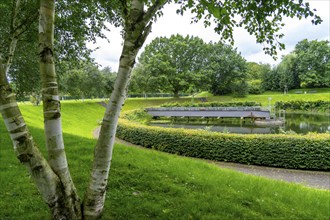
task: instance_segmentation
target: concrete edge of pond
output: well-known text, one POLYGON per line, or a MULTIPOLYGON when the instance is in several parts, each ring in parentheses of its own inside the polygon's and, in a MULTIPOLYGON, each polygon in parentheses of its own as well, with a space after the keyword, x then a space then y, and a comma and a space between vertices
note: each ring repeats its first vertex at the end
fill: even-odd
MULTIPOLYGON (((226 162, 222 162, 202 159, 198 158, 193 159, 199 159, 216 165, 222 168, 226 168, 231 169, 248 174, 279 180, 295 183, 301 184, 305 186, 319 189, 330 190, 330 172, 319 171, 303 170, 299 170, 279 168, 250 165, 234 163, 226 162)), ((116 143, 122 144, 127 146, 138 147, 146 149, 149 149, 142 146, 136 145, 126 141, 116 138, 116 143)), ((93 131, 93 137, 97 139, 99 135, 100 126, 93 131)))

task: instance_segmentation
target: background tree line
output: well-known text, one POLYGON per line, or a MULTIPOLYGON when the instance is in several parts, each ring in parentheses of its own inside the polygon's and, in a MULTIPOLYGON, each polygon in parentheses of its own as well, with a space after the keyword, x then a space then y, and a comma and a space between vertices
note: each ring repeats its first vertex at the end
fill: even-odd
POLYGON ((330 48, 329 41, 319 41, 315 40, 309 41, 305 39, 296 44, 295 48, 290 54, 283 56, 280 64, 271 69, 268 73, 263 75, 263 85, 265 90, 279 90, 283 91, 286 87, 288 89, 311 88, 330 87, 330 48))
POLYGON ((251 62, 247 62, 232 46, 221 43, 206 43, 198 37, 188 36, 173 35, 169 38, 161 37, 154 40, 147 46, 139 58, 139 61, 133 72, 130 88, 130 93, 172 93, 175 97, 182 93, 188 93, 190 94, 202 91, 208 91, 214 95, 219 95, 232 94, 236 96, 243 96, 248 93, 253 94, 259 94, 267 90, 278 91, 289 89, 330 87, 330 47, 328 41, 314 41, 303 40, 298 43, 290 54, 283 56, 281 61, 278 65, 274 66, 267 64, 251 62))
MULTIPOLYGON (((108 67, 101 69, 97 65, 92 62, 86 61, 81 61, 80 64, 75 66, 72 70, 68 64, 61 64, 61 73, 59 79, 59 86, 63 99, 74 99, 97 98, 101 98, 108 97, 112 92, 115 79, 117 74, 108 67)), ((37 74, 31 74, 34 73, 38 73, 36 66, 26 64, 23 59, 22 61, 16 62, 13 66, 18 68, 13 68, 10 72, 12 77, 11 80, 11 84, 17 95, 19 100, 25 100, 29 98, 31 102, 37 105, 41 102, 41 90, 40 79, 37 74), (23 75, 24 71, 20 71, 24 67, 33 69, 36 68, 35 72, 25 68, 25 71, 31 71, 29 75, 23 75)))
POLYGON ((113 85, 117 74, 110 69, 112 68, 106 67, 101 70, 97 66, 92 63, 82 63, 80 68, 70 69, 65 72, 67 73, 63 75, 60 80, 60 88, 63 95, 71 96, 71 98, 79 99, 90 98, 101 98, 108 97, 111 93, 113 89, 113 85))
MULTIPOLYGON (((181 93, 192 94, 202 91, 208 91, 214 95, 221 95, 232 94, 236 96, 243 96, 247 94, 260 94, 267 90, 274 91, 283 91, 287 89, 330 87, 330 47, 328 41, 314 41, 303 40, 298 43, 290 54, 283 56, 281 62, 275 66, 261 63, 247 62, 236 49, 229 45, 218 42, 205 43, 202 39, 192 36, 173 35, 169 38, 161 37, 155 39, 146 47, 134 69, 129 90, 131 94, 162 93, 170 93, 177 97, 181 93)), ((90 59, 65 58, 63 55, 58 65, 59 79, 59 84, 61 91, 61 95, 76 99, 107 97, 112 91, 116 75, 109 67, 100 70, 90 59)), ((38 67, 36 59, 29 59, 30 52, 24 48, 17 53, 20 58, 15 60, 9 72, 11 83, 19 99, 30 97, 37 104, 41 98, 40 81, 38 73, 38 67)), ((31 42, 27 46, 31 47, 35 44, 31 42)))

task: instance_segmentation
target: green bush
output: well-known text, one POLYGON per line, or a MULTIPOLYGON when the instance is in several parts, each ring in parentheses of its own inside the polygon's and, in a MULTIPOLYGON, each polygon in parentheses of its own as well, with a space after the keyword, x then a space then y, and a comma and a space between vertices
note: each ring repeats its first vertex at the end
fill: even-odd
POLYGON ((152 117, 152 116, 142 109, 139 109, 128 112, 121 117, 127 119, 131 121, 135 121, 140 123, 143 124, 147 124, 151 121, 152 117))
POLYGON ((233 107, 252 106, 261 106, 261 104, 257 102, 251 101, 248 101, 244 102, 208 102, 196 103, 186 102, 182 103, 172 102, 162 104, 161 107, 233 107))
POLYGON ((248 82, 248 93, 251 94, 260 94, 264 92, 264 87, 263 89, 262 81, 260 80, 252 80, 248 82))
POLYGON ((280 109, 289 110, 304 111, 323 112, 330 112, 330 102, 328 101, 324 101, 320 100, 316 101, 306 101, 294 100, 296 101, 292 101, 284 102, 280 101, 275 103, 275 108, 280 109))
POLYGON ((201 158, 220 161, 224 161, 249 164, 297 169, 324 170, 330 170, 330 140, 328 134, 317 134, 299 135, 287 134, 255 135, 225 134, 196 130, 165 128, 145 126, 126 119, 120 119, 117 131, 117 137, 138 145, 166 152, 185 156, 201 158))

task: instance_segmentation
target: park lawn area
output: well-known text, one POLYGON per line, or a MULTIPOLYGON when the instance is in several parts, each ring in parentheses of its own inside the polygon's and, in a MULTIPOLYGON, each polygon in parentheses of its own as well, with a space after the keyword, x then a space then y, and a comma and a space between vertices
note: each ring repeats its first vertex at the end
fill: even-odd
POLYGON ((330 93, 325 93, 303 94, 296 94, 288 93, 290 94, 276 93, 263 93, 265 94, 257 95, 247 95, 246 97, 242 98, 237 98, 230 96, 219 96, 207 97, 208 101, 232 102, 245 102, 245 101, 249 102, 253 101, 261 103, 262 106, 267 106, 270 104, 274 107, 275 102, 282 101, 282 102, 298 100, 303 101, 318 101, 316 100, 330 101, 330 93), (270 102, 269 104, 269 98, 271 98, 270 102))
MULTIPOLYGON (((146 149, 126 146, 116 143, 111 167, 109 185, 103 219, 329 219, 330 213, 330 191, 308 188, 301 185, 266 179, 240 173, 227 169, 221 169, 214 165, 197 159, 187 158, 146 149)), ((10 140, 1 118, 0 121, 1 144, 0 153, 0 219, 49 219, 48 209, 39 195, 28 173, 15 157, 10 140)), ((98 122, 102 117, 105 108, 92 101, 70 101, 62 103, 63 132, 69 164, 73 179, 81 197, 87 187, 93 152, 93 148, 96 142, 92 137, 92 131, 98 126, 98 122)), ((45 155, 43 131, 42 107, 24 104, 20 105, 29 128, 40 148, 45 155)), ((123 110, 159 105, 173 99, 129 99, 126 103, 123 110)))
POLYGON ((330 88, 321 88, 317 89, 304 89, 290 90, 288 94, 284 94, 281 92, 266 91, 265 93, 257 95, 248 95, 243 98, 239 98, 228 95, 214 96, 207 92, 202 92, 196 95, 194 98, 190 97, 179 98, 175 99, 163 98, 150 98, 146 99, 142 98, 136 98, 128 99, 125 104, 123 110, 129 110, 139 108, 143 108, 149 106, 158 106, 165 102, 201 102, 200 98, 204 97, 210 102, 259 102, 263 106, 267 106, 270 104, 274 107, 275 102, 282 101, 282 102, 299 100, 302 101, 316 101, 320 100, 325 101, 330 101, 330 88), (306 93, 305 95, 304 91, 318 91, 315 93, 306 93), (304 93, 296 94, 297 91, 301 91, 304 93), (268 101, 271 97, 270 102, 268 101))

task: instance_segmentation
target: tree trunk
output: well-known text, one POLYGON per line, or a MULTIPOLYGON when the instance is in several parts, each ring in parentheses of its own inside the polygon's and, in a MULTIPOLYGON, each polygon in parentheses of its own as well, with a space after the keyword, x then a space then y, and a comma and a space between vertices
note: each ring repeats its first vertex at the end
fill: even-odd
POLYGON ((60 180, 50 167, 49 165, 38 149, 29 131, 17 104, 15 95, 12 91, 6 77, 5 70, 6 72, 6 67, 0 56, 0 112, 5 123, 8 132, 13 143, 15 153, 22 164, 24 164, 28 170, 31 176, 44 200, 47 203, 51 210, 53 219, 70 219, 70 215, 65 210, 65 200, 63 194, 63 186, 60 180))
POLYGON ((179 98, 179 90, 175 89, 173 92, 174 98, 179 98))
POLYGON ((58 91, 58 86, 56 76, 54 60, 54 52, 53 48, 54 42, 54 27, 55 5, 55 0, 41 0, 39 14, 40 12, 39 25, 39 40, 40 70, 42 85, 42 95, 44 119, 44 126, 46 145, 48 152, 50 166, 59 178, 63 187, 63 192, 65 203, 65 212, 68 212, 70 219, 81 219, 81 205, 74 185, 71 178, 65 153, 61 121, 60 102, 58 91))
POLYGON ((146 13, 143 11, 144 4, 138 0, 132 0, 130 13, 125 21, 126 27, 125 25, 124 43, 119 66, 117 77, 115 82, 114 89, 112 93, 104 115, 100 132, 99 138, 95 147, 94 154, 94 158, 92 172, 90 177, 89 186, 86 192, 83 204, 84 216, 85 219, 97 219, 103 210, 109 171, 111 163, 113 148, 118 120, 120 112, 125 100, 132 69, 138 52, 150 32, 152 23, 150 22, 151 18, 160 7, 162 7, 165 2, 161 3, 157 0, 154 6, 150 7, 146 13))

